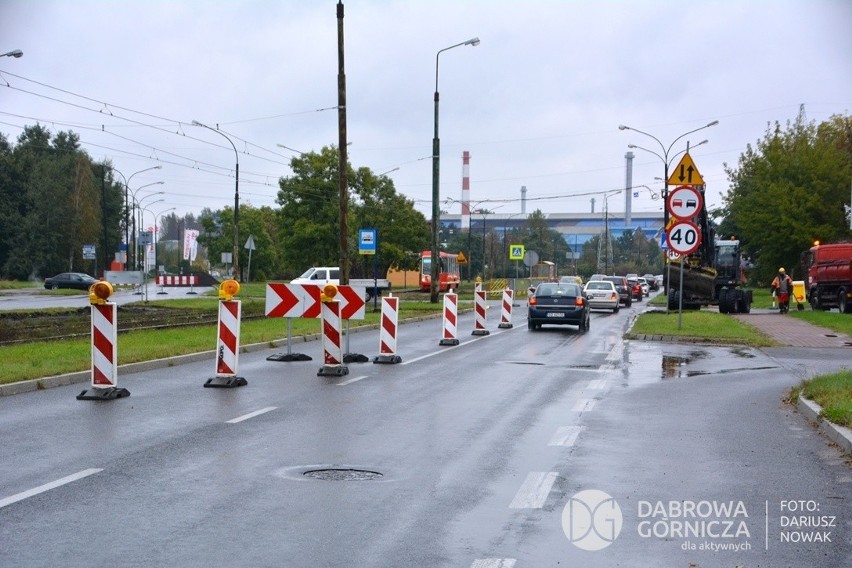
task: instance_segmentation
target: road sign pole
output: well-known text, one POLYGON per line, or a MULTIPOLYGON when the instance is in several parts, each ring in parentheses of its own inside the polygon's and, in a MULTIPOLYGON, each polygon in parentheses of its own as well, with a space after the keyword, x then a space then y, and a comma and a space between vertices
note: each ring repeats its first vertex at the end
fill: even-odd
POLYGON ((680 274, 679 291, 678 298, 679 296, 678 317, 678 330, 681 330, 682 326, 683 295, 683 274, 685 259, 682 259, 680 265, 680 274))

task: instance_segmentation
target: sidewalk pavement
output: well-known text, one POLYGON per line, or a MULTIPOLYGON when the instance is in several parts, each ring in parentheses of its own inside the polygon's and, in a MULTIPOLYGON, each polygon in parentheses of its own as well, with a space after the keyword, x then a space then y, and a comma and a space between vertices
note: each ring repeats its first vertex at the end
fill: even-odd
POLYGON ((748 314, 732 314, 733 317, 742 322, 758 329, 784 346, 799 347, 828 348, 849 348, 849 357, 852 362, 852 337, 844 334, 820 327, 769 309, 754 309, 748 314))

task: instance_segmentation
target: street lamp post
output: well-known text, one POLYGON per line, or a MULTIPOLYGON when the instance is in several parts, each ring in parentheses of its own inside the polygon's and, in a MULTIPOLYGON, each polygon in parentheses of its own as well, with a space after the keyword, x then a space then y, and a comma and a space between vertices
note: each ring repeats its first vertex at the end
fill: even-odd
MULTIPOLYGON (((124 182, 125 192, 125 243, 129 250, 130 241, 130 222, 129 183, 135 175, 148 171, 156 169, 162 169, 162 165, 158 165, 135 172, 128 177, 125 177, 123 173, 110 165, 110 169, 121 176, 124 182)), ((128 264, 129 256, 125 260, 125 266, 128 264)), ((125 253, 129 255, 129 251, 125 253)))
POLYGON ((474 38, 439 50, 436 55, 434 105, 434 130, 432 160, 432 234, 430 298, 431 303, 438 303, 439 277, 439 240, 438 229, 440 213, 439 205, 440 195, 439 185, 440 171, 439 113, 439 100, 438 79, 439 57, 442 52, 461 46, 468 45, 477 46, 480 42, 479 38, 474 38))
MULTIPOLYGON (((144 227, 144 210, 141 203, 146 199, 164 194, 164 191, 158 191, 142 197, 135 203, 138 205, 139 215, 138 223, 139 231, 142 231, 144 227)), ((143 272, 146 272, 147 266, 147 258, 143 257, 141 265, 143 272)), ((166 200, 161 198, 150 203, 149 206, 166 200)), ((134 250, 136 256, 137 268, 140 264, 138 258, 138 251, 134 250)))
POLYGON ((234 235, 233 240, 232 263, 233 277, 238 280, 241 280, 239 273, 239 163, 238 152, 232 140, 225 134, 221 131, 206 125, 196 120, 192 120, 193 125, 202 127, 217 133, 226 139, 231 145, 235 153, 235 182, 234 205, 234 235))
POLYGON ((164 214, 171 211, 175 211, 176 207, 172 207, 158 213, 154 213, 154 264, 155 274, 158 270, 157 251, 159 226, 158 219, 164 214))
MULTIPOLYGON (((135 190, 130 190, 131 196, 131 204, 132 211, 131 215, 132 225, 133 259, 132 265, 134 268, 138 268, 137 248, 138 244, 137 221, 136 209, 139 202, 136 198, 137 193, 144 188, 155 185, 162 185, 166 182, 159 181, 140 186, 140 187, 135 190)), ((165 194, 162 191, 151 194, 165 194)), ((129 241, 127 245, 131 245, 129 241)))
MULTIPOLYGON (((669 146, 667 147, 656 137, 646 132, 624 125, 619 125, 619 130, 631 130, 648 137, 657 142, 663 153, 662 155, 650 150, 633 145, 633 147, 652 153, 661 159, 664 164, 664 172, 662 197, 664 204, 664 230, 667 230, 669 221, 668 202, 668 185, 670 160, 669 153, 676 142, 688 135, 716 125, 720 122, 715 120, 705 125, 682 134, 673 140, 669 146)), ((665 257, 667 270, 664 289, 667 294, 670 280, 668 272, 670 269, 669 257, 665 257)), ((668 300, 666 303, 666 310, 668 313, 668 300)), ((682 153, 678 152, 672 158, 682 153)), ((702 144, 706 142, 706 140, 699 143, 702 144)), ((678 327, 680 330, 680 320, 678 327)))

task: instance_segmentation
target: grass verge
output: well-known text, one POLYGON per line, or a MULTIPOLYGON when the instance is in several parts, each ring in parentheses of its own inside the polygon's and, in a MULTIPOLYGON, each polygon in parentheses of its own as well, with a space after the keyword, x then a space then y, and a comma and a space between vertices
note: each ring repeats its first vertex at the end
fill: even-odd
POLYGON ((677 312, 648 312, 639 316, 626 337, 633 338, 643 335, 652 335, 683 338, 697 341, 734 343, 760 347, 776 346, 776 342, 758 330, 727 315, 701 310, 703 311, 685 311, 679 316, 677 312))
POLYGON ((821 376, 805 381, 794 389, 791 395, 791 400, 795 403, 800 395, 814 401, 822 407, 821 417, 832 422, 847 427, 852 427, 852 370, 846 370, 821 376))
MULTIPOLYGON (((91 344, 89 338, 82 338, 4 346, 0 347, 0 385, 91 369, 91 344)), ((172 329, 136 331, 118 334, 118 365, 214 350, 216 345, 216 323, 172 329)), ((287 322, 280 318, 263 318, 242 321, 240 327, 240 344, 245 345, 284 340, 287 336, 287 322)), ((400 302, 399 318, 402 320, 440 313, 443 304, 417 301, 400 302)), ((319 319, 292 318, 290 324, 293 339, 320 333, 319 319)), ((216 310, 217 300, 201 298, 188 300, 167 300, 162 302, 178 308, 185 302, 194 309, 199 309, 199 304, 209 302, 210 308, 216 310)), ((350 320, 350 329, 379 323, 380 313, 372 311, 371 305, 363 320, 350 320)))

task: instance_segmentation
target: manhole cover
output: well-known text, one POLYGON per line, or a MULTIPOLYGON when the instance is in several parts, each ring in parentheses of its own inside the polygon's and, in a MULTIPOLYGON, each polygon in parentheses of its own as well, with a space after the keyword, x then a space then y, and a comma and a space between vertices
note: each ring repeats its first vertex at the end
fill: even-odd
POLYGON ((346 468, 327 468, 305 471, 302 475, 314 479, 334 481, 353 481, 381 479, 384 476, 378 472, 366 470, 346 468))

